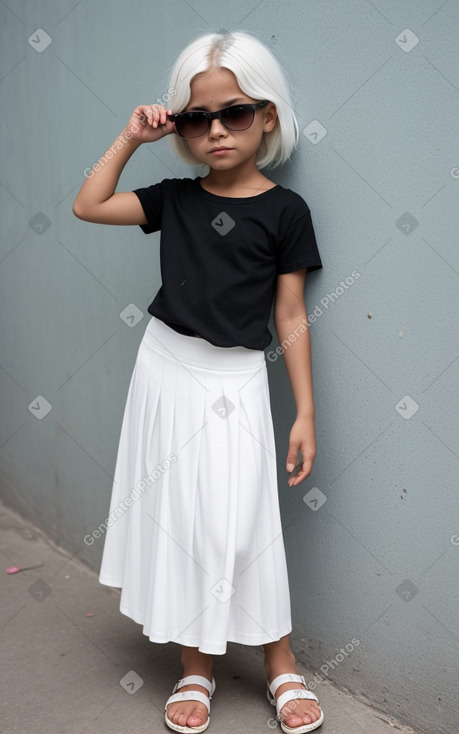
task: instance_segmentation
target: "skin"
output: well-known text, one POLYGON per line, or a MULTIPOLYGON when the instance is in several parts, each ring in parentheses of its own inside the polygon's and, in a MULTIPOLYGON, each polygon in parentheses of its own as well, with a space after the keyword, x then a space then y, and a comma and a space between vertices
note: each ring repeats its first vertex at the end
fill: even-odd
MULTIPOLYGON (((148 224, 138 197, 132 192, 114 192, 123 168, 136 149, 144 142, 150 143, 175 132, 175 124, 167 119, 167 110, 161 105, 141 105, 136 107, 126 127, 99 162, 99 169, 86 178, 75 200, 73 211, 78 218, 91 222, 126 225, 148 224), (111 157, 106 154, 116 147, 116 152, 111 157)), ((201 181, 204 188, 214 194, 231 197, 255 196, 275 186, 256 166, 256 154, 264 134, 269 134, 276 124, 277 110, 272 102, 264 108, 256 110, 254 122, 248 130, 238 132, 228 131, 218 119, 213 121, 207 134, 187 141, 190 151, 203 163, 209 165, 209 172, 201 181), (213 147, 229 147, 229 152, 217 157, 210 153, 213 147)), ((310 337, 308 327, 283 353, 296 407, 297 414, 290 433, 285 470, 290 473, 297 463, 301 449, 302 465, 297 475, 288 479, 289 486, 297 486, 310 474, 316 453, 310 337)), ((242 92, 233 73, 224 68, 215 68, 196 76, 191 84, 191 96, 185 110, 196 109, 216 111, 233 104, 242 104, 256 101, 242 92)), ((306 268, 278 276, 274 308, 274 322, 280 344, 302 323, 307 323, 304 295, 306 268)), ((269 681, 283 673, 297 673, 295 659, 288 636, 264 645, 266 675, 269 681)), ((317 721, 321 713, 316 701, 296 699, 286 704, 280 712, 282 720, 292 728, 317 721)), ((168 719, 181 726, 198 727, 208 718, 206 706, 196 701, 170 703, 167 711, 168 719)), ((181 659, 184 675, 201 675, 212 681, 212 656, 202 653, 196 648, 182 646, 181 659)), ((276 698, 286 690, 304 687, 299 683, 285 683, 277 689, 276 698)), ((208 696, 204 686, 190 685, 179 690, 199 690, 208 696)))

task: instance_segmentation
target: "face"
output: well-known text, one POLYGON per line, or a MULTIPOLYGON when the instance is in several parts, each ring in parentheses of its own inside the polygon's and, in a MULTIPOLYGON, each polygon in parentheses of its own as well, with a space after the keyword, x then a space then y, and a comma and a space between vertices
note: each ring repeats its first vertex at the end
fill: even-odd
MULTIPOLYGON (((264 108, 256 110, 253 123, 246 131, 229 131, 219 119, 212 120, 210 129, 202 136, 185 140, 191 153, 201 162, 216 170, 228 170, 244 164, 255 167, 256 156, 264 133, 273 130, 277 116, 275 105, 271 102, 264 108), (217 152, 217 148, 224 149, 217 152)), ((242 92, 233 73, 225 68, 217 68, 199 75, 191 82, 191 97, 184 111, 189 111, 195 109, 213 112, 232 105, 259 102, 242 92)))

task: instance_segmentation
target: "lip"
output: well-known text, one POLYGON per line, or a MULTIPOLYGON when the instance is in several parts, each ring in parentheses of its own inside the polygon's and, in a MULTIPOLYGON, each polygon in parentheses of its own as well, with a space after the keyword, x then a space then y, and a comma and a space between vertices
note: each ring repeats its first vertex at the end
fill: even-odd
POLYGON ((233 150, 233 148, 225 147, 217 147, 212 149, 208 152, 211 154, 222 154, 229 151, 233 150))

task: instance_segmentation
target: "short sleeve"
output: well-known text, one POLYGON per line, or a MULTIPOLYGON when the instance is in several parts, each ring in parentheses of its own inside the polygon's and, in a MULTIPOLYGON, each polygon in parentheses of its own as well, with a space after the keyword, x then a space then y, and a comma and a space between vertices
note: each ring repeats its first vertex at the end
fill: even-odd
POLYGON ((282 274, 295 271, 306 267, 309 272, 323 267, 317 244, 310 211, 306 206, 306 211, 291 224, 287 227, 286 231, 282 238, 278 243, 277 256, 277 273, 282 274))
POLYGON ((138 197, 148 221, 148 225, 139 225, 145 234, 149 234, 157 231, 161 229, 162 214, 163 206, 163 187, 162 182, 144 188, 140 188, 133 191, 138 197))

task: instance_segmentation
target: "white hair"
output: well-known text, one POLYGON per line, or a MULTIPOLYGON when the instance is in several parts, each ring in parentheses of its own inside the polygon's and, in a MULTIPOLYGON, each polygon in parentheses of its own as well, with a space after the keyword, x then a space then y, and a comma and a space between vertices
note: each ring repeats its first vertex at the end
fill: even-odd
MULTIPOLYGON (((175 91, 171 108, 174 113, 183 111, 191 97, 191 82, 196 75, 214 68, 225 68, 233 72, 242 92, 256 100, 267 100, 275 104, 277 111, 277 118, 273 130, 264 134, 257 155, 256 163, 259 168, 273 167, 283 163, 289 158, 298 141, 298 124, 292 107, 288 86, 280 65, 269 49, 255 37, 244 31, 236 31, 231 33, 221 32, 200 36, 188 45, 179 56, 171 73, 169 88, 175 91)), ((173 133, 168 138, 173 151, 179 158, 193 165, 202 163, 191 154, 186 140, 173 133)))

